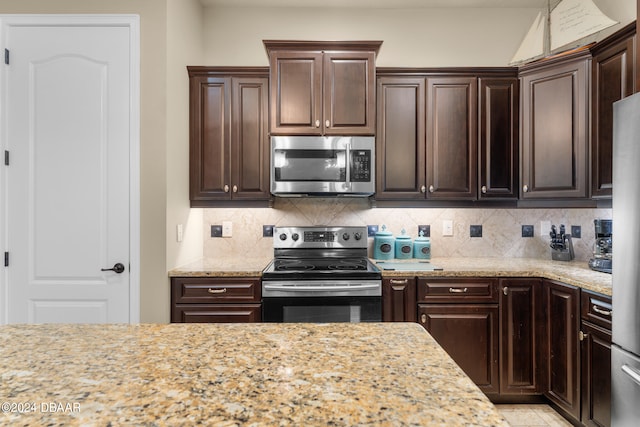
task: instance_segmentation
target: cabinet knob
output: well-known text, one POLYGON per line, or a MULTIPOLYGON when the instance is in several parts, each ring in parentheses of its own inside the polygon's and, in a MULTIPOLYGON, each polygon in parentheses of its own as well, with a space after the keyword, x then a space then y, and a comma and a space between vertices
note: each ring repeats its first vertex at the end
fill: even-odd
POLYGON ((426 314, 422 314, 420 318, 421 322, 421 323, 425 324, 427 320, 427 318, 426 314))
POLYGON ((582 341, 587 337, 588 337, 588 334, 581 331, 579 331, 579 340, 582 341))
POLYGON ((316 128, 320 127, 320 120, 316 120, 315 122, 315 126, 316 128))
POLYGON ((325 122, 325 127, 328 127, 326 128, 330 127, 330 122, 331 121, 327 120, 325 122))
POLYGON ((237 193, 238 192, 238 188, 237 185, 233 185, 233 193, 237 193))
POLYGON ((426 186, 424 185, 422 185, 420 191, 423 193, 427 192, 426 191, 426 186))
POLYGON ((429 191, 430 193, 434 193, 435 189, 433 185, 430 185, 429 187, 429 191))
POLYGON ((224 185, 224 192, 227 193, 229 192, 229 187, 228 185, 224 185))
POLYGON ((524 184, 526 185, 523 185, 523 192, 526 192, 524 193, 528 192, 529 188, 528 189, 528 185, 524 184))
POLYGON ((484 194, 488 193, 487 192, 487 188, 484 184, 481 188, 481 192, 484 194))

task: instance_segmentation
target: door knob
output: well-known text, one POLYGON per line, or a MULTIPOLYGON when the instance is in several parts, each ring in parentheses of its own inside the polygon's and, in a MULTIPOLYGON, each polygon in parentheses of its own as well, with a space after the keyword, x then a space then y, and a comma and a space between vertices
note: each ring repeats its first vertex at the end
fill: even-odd
POLYGON ((111 268, 101 269, 101 271, 114 271, 114 272, 119 274, 124 272, 125 270, 125 266, 121 263, 117 263, 111 268))

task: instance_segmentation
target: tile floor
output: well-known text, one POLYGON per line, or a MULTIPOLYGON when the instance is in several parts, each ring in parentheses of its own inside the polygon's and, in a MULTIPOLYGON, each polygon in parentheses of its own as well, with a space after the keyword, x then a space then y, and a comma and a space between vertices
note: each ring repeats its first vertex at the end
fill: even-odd
POLYGON ((512 427, 531 427, 535 426, 548 427, 571 427, 571 424, 549 406, 542 404, 498 404, 496 406, 501 414, 502 414, 512 427))

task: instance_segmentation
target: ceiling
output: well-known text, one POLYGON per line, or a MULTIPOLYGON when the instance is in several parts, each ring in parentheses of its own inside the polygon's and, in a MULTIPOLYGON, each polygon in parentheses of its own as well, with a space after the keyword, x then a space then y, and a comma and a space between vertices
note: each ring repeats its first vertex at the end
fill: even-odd
POLYGON ((200 0, 204 6, 262 7, 314 7, 319 8, 323 7, 348 8, 386 8, 390 9, 415 8, 535 8, 545 7, 548 0, 200 0))

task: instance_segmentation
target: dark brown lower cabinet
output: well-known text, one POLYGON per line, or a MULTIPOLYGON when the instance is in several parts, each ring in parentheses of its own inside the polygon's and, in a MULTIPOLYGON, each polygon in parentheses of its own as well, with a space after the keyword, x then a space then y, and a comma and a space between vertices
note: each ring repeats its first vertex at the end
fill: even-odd
POLYGON ((500 365, 500 395, 532 395, 541 393, 542 375, 542 356, 538 339, 543 330, 542 289, 542 280, 533 278, 510 278, 500 280, 499 284, 500 306, 501 313, 500 320, 500 338, 501 342, 500 365))
POLYGON ((581 377, 582 407, 581 414, 582 424, 586 426, 607 427, 611 426, 611 343, 612 339, 611 330, 611 297, 583 290, 581 294, 581 318, 582 322, 580 332, 582 373, 581 377))
POLYGON ((171 323, 248 323, 261 321, 261 278, 187 277, 173 277, 171 281, 171 323))
POLYGON ((498 354, 499 350, 498 323, 499 312, 497 304, 418 304, 418 311, 419 321, 442 347, 485 394, 497 394, 499 390, 498 354))
POLYGON ((396 277, 398 278, 387 278, 383 279, 382 297, 382 313, 383 321, 388 322, 416 322, 417 318, 416 301, 416 278, 396 277))
POLYGON ((580 323, 580 289, 576 287, 550 280, 544 280, 543 289, 544 294, 545 322, 544 340, 543 344, 545 351, 546 375, 544 387, 544 393, 547 398, 568 416, 577 421, 580 421, 580 373, 579 342, 578 336, 580 323))

